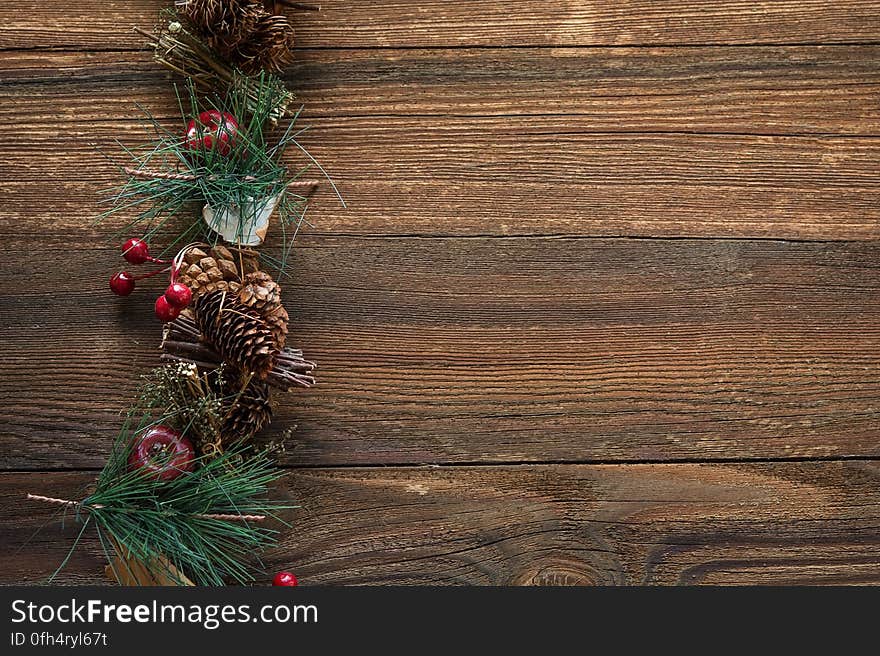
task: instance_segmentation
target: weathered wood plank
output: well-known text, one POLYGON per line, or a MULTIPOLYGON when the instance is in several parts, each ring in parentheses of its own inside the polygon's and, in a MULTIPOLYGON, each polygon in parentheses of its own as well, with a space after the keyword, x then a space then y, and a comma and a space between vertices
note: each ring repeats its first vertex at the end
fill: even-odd
MULTIPOLYGON (((876 47, 848 49, 747 49, 752 61, 713 49, 622 53, 594 52, 595 58, 569 50, 551 58, 543 51, 470 51, 457 69, 444 52, 363 53, 346 58, 318 53, 300 69, 307 123, 314 128, 303 140, 339 182, 350 208, 344 211, 326 187, 318 193, 313 216, 319 233, 386 234, 774 237, 806 239, 878 239, 880 218, 875 200, 880 184, 879 137, 853 139, 852 135, 880 134, 874 100, 880 87, 876 47), (698 130, 743 134, 691 134, 698 130), (761 136, 775 132, 809 136, 761 136)), ((5 55, 18 66, 0 91, 0 118, 6 153, 0 183, 6 201, 0 228, 10 240, 33 234, 40 206, 55 207, 54 226, 67 239, 95 240, 102 232, 83 227, 83 216, 95 215, 99 190, 118 182, 118 172, 95 151, 118 153, 113 137, 131 145, 144 136, 133 103, 137 99, 167 117, 174 99, 165 77, 140 53, 141 62, 109 63, 115 55, 52 55, 52 67, 42 73, 32 53, 5 55)))
MULTIPOLYGON (((508 2, 450 2, 442 0, 356 2, 327 0, 321 3, 323 11, 297 13, 298 43, 301 47, 358 47, 512 45, 556 46, 732 43, 741 44, 764 43, 844 42, 875 40, 880 32, 880 21, 875 3, 868 0, 785 0, 769 3, 750 0, 701 0, 685 6, 674 0, 595 0, 591 2, 512 0, 508 2)), ((149 28, 156 24, 159 9, 172 5, 170 1, 137 0, 115 3, 85 0, 61 6, 33 0, 23 0, 0 7, 0 48, 135 48, 141 40, 131 33, 131 26, 149 28)))
MULTIPOLYGON (((319 362, 319 387, 283 398, 271 434, 299 424, 286 462, 300 464, 686 460, 759 458, 880 456, 876 430, 880 416, 880 244, 804 243, 693 240, 471 239, 337 239, 305 237, 296 249, 284 297, 293 317, 291 340, 319 362)), ((110 295, 105 281, 122 260, 117 253, 92 250, 48 250, 32 244, 28 251, 7 253, 6 266, 18 276, 0 278, 3 330, 0 345, 0 422, 4 427, 2 465, 7 468, 99 467, 140 374, 156 364, 159 326, 152 316, 152 301, 163 286, 159 281, 123 301, 110 295)))
MULTIPOLYGON (((293 526, 266 560, 267 570, 291 569, 308 584, 847 584, 880 583, 880 467, 873 461, 731 465, 644 465, 345 469, 293 471, 277 494, 304 505, 290 516, 293 526)), ((43 581, 63 558, 75 532, 71 526, 62 534, 56 522, 44 527, 25 549, 18 547, 51 517, 52 509, 23 500, 29 490, 77 499, 92 475, 78 474, 0 474, 0 543, 8 546, 0 583, 43 581)), ((93 536, 87 536, 59 581, 66 583, 103 583, 103 555, 93 536)))
MULTIPOLYGON (((676 48, 575 49, 517 49, 310 51, 302 53, 286 77, 306 108, 308 117, 421 116, 513 116, 553 115, 564 117, 573 131, 614 132, 646 132, 671 131, 774 134, 880 134, 880 123, 874 103, 880 89, 880 46, 839 47, 676 48)), ((139 117, 135 103, 143 104, 159 117, 177 116, 178 110, 168 74, 152 61, 149 53, 12 52, 0 53, 4 76, 0 96, 14 102, 0 104, 5 129, 15 129, 64 119, 77 123, 139 117)))
MULTIPOLYGON (((880 186, 880 138, 853 139, 826 137, 797 138, 671 134, 614 135, 574 132, 563 117, 471 119, 446 118, 332 119, 320 121, 303 142, 332 174, 348 204, 343 209, 326 183, 314 196, 310 231, 316 234, 395 235, 530 235, 696 237, 759 237, 820 240, 880 238, 880 210, 875 202, 880 186)), ((93 144, 118 155, 121 151, 111 140, 115 134, 131 144, 143 133, 133 125, 106 124, 68 130, 62 147, 53 127, 8 135, 0 189, 5 201, 0 230, 11 243, 40 234, 51 240, 45 229, 47 207, 51 208, 53 232, 69 243, 93 243, 126 223, 126 215, 95 229, 89 220, 105 208, 99 205, 106 188, 122 183, 118 170, 99 155, 93 144)), ((307 163, 291 152, 291 162, 307 163)))

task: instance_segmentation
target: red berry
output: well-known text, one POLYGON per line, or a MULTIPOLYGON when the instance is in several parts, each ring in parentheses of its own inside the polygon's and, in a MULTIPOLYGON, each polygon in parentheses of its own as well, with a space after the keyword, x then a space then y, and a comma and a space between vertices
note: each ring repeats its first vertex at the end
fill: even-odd
POLYGON ((280 572, 276 574, 273 580, 273 586, 288 586, 293 587, 298 585, 298 578, 292 573, 284 571, 286 572, 280 572))
POLYGON ((234 116, 228 113, 215 110, 208 110, 200 113, 197 120, 193 119, 188 122, 185 135, 186 147, 191 150, 197 151, 214 149, 222 155, 228 155, 233 145, 239 126, 234 116))
POLYGON ((186 284, 175 282, 170 284, 166 290, 164 295, 168 303, 175 308, 182 309, 188 306, 192 299, 192 293, 190 288, 186 284))
POLYGON ((132 293, 135 287, 135 279, 130 273, 126 271, 115 273, 110 280, 110 288, 115 295, 126 296, 132 293))
POLYGON ((148 244, 143 240, 135 238, 131 238, 125 242, 122 248, 123 252, 123 257, 129 262, 133 264, 142 264, 147 261, 151 260, 148 244))
POLYGON ((195 463, 195 453, 194 448, 190 440, 177 431, 165 425, 157 425, 135 438, 128 460, 129 467, 133 470, 142 470, 145 475, 156 480, 168 481, 172 480, 185 473, 193 471, 195 463))
POLYGON ((168 299, 164 295, 158 297, 155 304, 155 314, 159 320, 166 323, 172 321, 178 317, 180 313, 180 308, 175 307, 169 303, 168 299))

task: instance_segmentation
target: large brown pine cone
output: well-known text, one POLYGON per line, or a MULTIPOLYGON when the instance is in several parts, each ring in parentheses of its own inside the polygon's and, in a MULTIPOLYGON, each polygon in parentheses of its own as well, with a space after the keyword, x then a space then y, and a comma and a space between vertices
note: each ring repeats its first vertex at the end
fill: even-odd
POLYGON ((240 303, 236 298, 222 291, 216 291, 199 296, 194 305, 195 320, 206 342, 227 361, 247 373, 253 373, 259 380, 264 380, 273 367, 279 351, 269 326, 257 312, 240 303))

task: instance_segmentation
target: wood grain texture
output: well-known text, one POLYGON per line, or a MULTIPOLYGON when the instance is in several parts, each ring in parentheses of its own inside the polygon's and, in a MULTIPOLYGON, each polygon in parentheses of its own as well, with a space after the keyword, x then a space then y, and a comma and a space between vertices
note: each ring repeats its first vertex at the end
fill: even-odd
MULTIPOLYGON (((307 111, 302 122, 313 126, 303 141, 338 181, 349 207, 344 210, 326 185, 318 193, 312 214, 317 234, 402 235, 523 235, 764 237, 806 239, 875 239, 880 237, 880 212, 875 201, 880 185, 880 131, 874 104, 880 85, 876 47, 748 49, 744 58, 720 48, 583 54, 579 51, 470 51, 455 68, 452 53, 432 51, 350 55, 311 53, 293 79, 301 82, 307 111)), ((166 77, 140 52, 130 61, 114 62, 115 55, 52 55, 50 68, 41 54, 5 53, 10 75, 0 92, 5 150, 0 189, 5 201, 0 229, 9 239, 32 238, 34 205, 55 207, 56 235, 91 242, 107 232, 83 226, 83 216, 97 215, 100 190, 119 183, 119 172, 96 153, 119 154, 114 138, 132 146, 145 138, 134 101, 143 102, 160 116, 171 117, 174 101, 166 77)))
MULTIPOLYGON (((646 584, 880 584, 880 466, 877 462, 791 463, 740 465, 647 465, 345 469, 292 471, 278 496, 306 504, 290 516, 293 527, 264 561, 269 571, 293 569, 305 584, 516 584, 535 585, 646 584)), ((87 473, 68 474, 0 474, 0 542, 10 547, 0 574, 0 583, 44 581, 66 554, 74 529, 61 533, 56 522, 41 530, 26 549, 16 550, 53 512, 21 498, 25 490, 35 489, 75 498, 90 479, 87 473)), ((86 539, 60 582, 102 584, 104 557, 95 539, 86 539)))
MULTIPOLYGON (((880 135, 880 118, 874 104, 880 88, 880 45, 827 47, 574 48, 347 50, 321 50, 300 52, 285 77, 304 107, 306 119, 369 117, 408 116, 505 117, 564 116, 572 132, 696 132, 771 135, 880 135)), ((179 117, 179 108, 170 84, 174 79, 145 52, 54 52, 0 51, 4 76, 0 96, 16 102, 3 104, 1 115, 9 130, 61 118, 80 126, 88 122, 139 118, 138 102, 160 118, 179 117)))
MULTIPOLYGON (((319 362, 317 387, 282 396, 272 431, 298 426, 286 462, 313 465, 470 462, 615 461, 880 456, 875 430, 880 420, 880 244, 820 244, 759 241, 536 239, 340 239, 305 237, 298 246, 284 295, 293 320, 290 340, 319 362)), ((23 294, 19 279, 0 278, 0 301, 5 317, 0 364, 0 421, 5 425, 3 465, 8 468, 98 467, 119 422, 117 413, 133 395, 138 375, 156 364, 159 325, 152 316, 152 301, 163 286, 157 282, 123 301, 111 296, 105 281, 121 259, 115 252, 86 250, 64 254, 68 275, 58 280, 59 251, 31 250, 7 261, 30 286, 23 294)))
MULTIPOLYGON (((299 47, 350 47, 365 48, 411 46, 549 46, 759 43, 828 43, 875 40, 880 32, 880 22, 875 1, 867 0, 787 0, 768 2, 749 0, 701 0, 684 5, 676 0, 513 0, 501 3, 490 0, 451 2, 447 0, 382 0, 371 2, 323 0, 321 12, 298 12, 296 22, 299 47)), ((36 0, 23 0, 0 7, 0 48, 138 48, 141 40, 119 26, 136 25, 146 28, 156 24, 159 9, 171 3, 158 0, 131 0, 116 3, 82 0, 65 6, 62 14, 57 6, 36 0)))
MULTIPOLYGON (((286 77, 304 104, 305 144, 333 175, 350 206, 344 212, 325 187, 318 192, 284 289, 295 343, 320 362, 318 387, 281 398, 270 436, 295 428, 282 462, 293 469, 278 494, 304 505, 266 563, 270 571, 293 568, 306 584, 880 584, 880 315, 880 113, 880 13, 875 2, 702 0, 688 5, 666 0, 329 2, 321 13, 298 16, 298 59, 286 77)), ((96 153, 139 141, 138 101, 170 126, 175 102, 169 82, 131 27, 151 27, 168 0, 56 4, 23 0, 0 7, 0 232, 4 250, 0 308, 0 583, 43 582, 65 555, 74 533, 53 522, 24 544, 54 510, 24 501, 26 491, 79 499, 101 465, 141 375, 157 364, 159 327, 150 310, 160 282, 123 301, 109 295, 105 282, 122 260, 100 243, 125 217, 89 227, 103 189, 118 182, 118 172, 96 153)), ((104 557, 87 537, 61 581, 103 584, 104 557)))
MULTIPOLYGON (((526 119, 439 119, 417 118, 326 120, 311 130, 304 143, 331 173, 347 203, 344 209, 326 183, 314 194, 308 233, 319 235, 406 236, 743 237, 822 240, 875 240, 880 238, 880 212, 876 200, 880 185, 880 138, 860 139, 677 135, 610 135, 568 132, 567 120, 542 117, 526 119)), ((53 132, 14 138, 16 148, 7 150, 0 189, 4 202, 0 230, 13 244, 38 238, 44 243, 93 243, 113 233, 133 217, 124 214, 96 228, 90 220, 105 209, 106 189, 122 184, 117 170, 90 146, 92 139, 118 154, 112 135, 135 141, 135 130, 116 125, 102 132, 97 125, 68 133, 77 143, 60 150, 53 132), (49 234, 32 216, 51 206, 54 231, 49 234)), ((292 156, 290 161, 302 165, 306 160, 292 156)))

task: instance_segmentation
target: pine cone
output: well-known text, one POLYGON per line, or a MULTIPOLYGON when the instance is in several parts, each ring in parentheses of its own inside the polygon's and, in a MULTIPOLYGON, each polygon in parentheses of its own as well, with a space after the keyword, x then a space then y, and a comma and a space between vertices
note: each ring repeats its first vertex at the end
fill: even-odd
MULTIPOLYGON (((178 3, 178 14, 187 20, 205 39, 212 48, 247 74, 255 74, 263 70, 280 71, 282 66, 291 62, 294 32, 286 17, 269 11, 266 3, 256 0, 190 0, 178 3)), ((273 11, 276 3, 271 3, 273 11)))
POLYGON ((288 332, 289 315, 281 303, 281 287, 266 272, 259 271, 245 275, 238 298, 241 303, 258 311, 269 326, 277 347, 283 350, 288 332))
POLYGON ((178 4, 177 8, 178 14, 187 19, 192 26, 204 36, 210 46, 227 58, 252 34, 257 21, 265 12, 261 6, 251 0, 189 0, 178 4))
POLYGON ((241 288, 241 277, 249 272, 257 270, 257 259, 248 251, 242 251, 241 261, 236 253, 221 245, 216 245, 207 252, 197 247, 191 248, 185 253, 178 277, 178 281, 190 287, 194 298, 216 291, 225 291, 235 295, 241 288), (245 271, 240 271, 240 266, 244 267, 245 271))
POLYGON ((270 422, 272 413, 269 386, 265 382, 251 379, 242 390, 240 385, 228 385, 224 393, 232 399, 232 405, 228 408, 222 430, 223 434, 234 441, 250 438, 270 422))
POLYGON ((268 306, 274 306, 281 303, 281 288, 270 275, 262 271, 258 271, 245 275, 238 297, 242 303, 257 310, 261 310, 268 306))
POLYGON ((286 338, 288 334, 289 314, 280 302, 277 306, 273 306, 271 309, 267 308, 262 313, 262 317, 269 327, 276 346, 279 350, 285 348, 286 338))
POLYGON ((264 380, 272 368, 279 352, 269 326, 257 312, 240 303, 237 299, 220 290, 199 296, 194 305, 196 323, 206 342, 226 360, 246 372, 253 373, 259 380, 264 380))
POLYGON ((258 73, 262 70, 273 72, 279 72, 293 60, 294 31, 286 16, 263 13, 256 21, 249 36, 240 42, 235 49, 235 55, 238 59, 239 66, 245 73, 252 74, 258 73))

